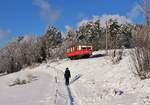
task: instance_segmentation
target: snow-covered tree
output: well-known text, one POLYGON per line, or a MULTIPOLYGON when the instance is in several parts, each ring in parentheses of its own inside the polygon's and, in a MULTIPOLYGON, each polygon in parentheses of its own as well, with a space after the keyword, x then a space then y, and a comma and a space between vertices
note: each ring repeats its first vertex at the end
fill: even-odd
POLYGON ((55 27, 51 26, 49 26, 47 32, 46 33, 42 38, 42 40, 44 47, 47 57, 52 57, 51 50, 58 47, 59 46, 61 46, 62 40, 61 32, 58 31, 55 27))

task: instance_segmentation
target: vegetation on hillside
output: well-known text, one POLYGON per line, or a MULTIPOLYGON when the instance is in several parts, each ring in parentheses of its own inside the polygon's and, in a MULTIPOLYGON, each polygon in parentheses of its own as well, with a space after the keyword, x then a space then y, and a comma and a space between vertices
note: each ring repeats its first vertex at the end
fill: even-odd
POLYGON ((49 59, 64 58, 65 58, 66 48, 70 46, 78 43, 83 44, 92 44, 94 49, 94 50, 105 49, 119 49, 123 47, 126 48, 135 48, 136 53, 134 57, 138 62, 135 63, 137 69, 137 73, 140 75, 148 77, 147 74, 150 70, 150 55, 149 57, 150 48, 149 27, 147 27, 143 25, 121 24, 115 19, 109 19, 107 22, 105 27, 101 24, 100 19, 95 20, 97 21, 90 20, 85 24, 80 24, 80 26, 76 29, 71 28, 71 27, 66 30, 65 34, 66 35, 62 37, 62 33, 56 28, 53 26, 49 26, 45 34, 39 37, 25 36, 19 37, 14 40, 2 49, 0 49, 0 72, 5 72, 10 73, 18 71, 27 66, 29 66, 35 63, 40 63, 49 59), (141 66, 137 66, 137 64, 139 65, 141 66), (142 55, 142 60, 141 58, 142 55), (144 70, 144 75, 143 73, 144 70))

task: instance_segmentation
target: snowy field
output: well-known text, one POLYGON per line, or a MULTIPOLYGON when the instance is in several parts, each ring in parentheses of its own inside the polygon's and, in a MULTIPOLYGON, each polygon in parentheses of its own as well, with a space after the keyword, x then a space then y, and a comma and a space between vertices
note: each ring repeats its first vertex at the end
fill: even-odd
MULTIPOLYGON (((131 60, 129 54, 125 53, 122 60, 117 64, 112 64, 111 60, 108 56, 103 56, 86 59, 74 60, 67 60, 69 59, 61 60, 56 62, 52 62, 44 63, 34 68, 27 68, 19 72, 3 76, 0 76, 0 105, 150 105, 150 79, 141 80, 133 74, 133 70, 131 70, 131 60), (63 73, 66 67, 70 68, 71 74, 71 83, 69 87, 64 86, 64 82, 63 73), (31 80, 29 83, 20 85, 8 86, 17 78, 28 80, 30 74, 31 80)), ((95 52, 96 55, 102 52, 95 52)))

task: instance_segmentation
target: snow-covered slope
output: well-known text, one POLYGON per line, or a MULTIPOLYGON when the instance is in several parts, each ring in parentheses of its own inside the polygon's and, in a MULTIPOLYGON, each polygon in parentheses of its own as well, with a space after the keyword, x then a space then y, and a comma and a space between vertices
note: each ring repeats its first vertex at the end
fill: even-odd
MULTIPOLYGON (((20 72, 0 77, 0 85, 1 83, 0 90, 1 94, 0 95, 0 105, 150 105, 150 80, 140 80, 134 76, 130 66, 130 56, 126 53, 122 60, 117 64, 112 64, 111 59, 106 56, 94 58, 75 60, 62 60, 55 62, 49 62, 45 64, 41 64, 40 66, 33 69, 27 68, 20 72), (14 79, 19 77, 23 78, 27 77, 28 74, 31 74, 33 77, 37 77, 27 84, 22 85, 8 86, 9 82, 13 81, 14 79), (63 73, 66 67, 70 68, 71 74, 71 83, 69 87, 64 86, 64 82, 63 73)), ((96 52, 97 55, 100 52, 96 52)))
POLYGON ((65 103, 69 100, 64 100, 64 97, 58 97, 55 95, 59 94, 57 92, 57 90, 62 91, 66 99, 68 99, 68 94, 65 86, 62 79, 62 81, 59 81, 59 89, 58 89, 58 85, 55 80, 55 75, 53 69, 49 68, 48 64, 42 64, 38 67, 33 69, 28 68, 19 72, 4 76, 1 76, 0 79, 0 105, 56 105, 54 104, 61 105, 61 104, 65 105, 65 103), (29 77, 27 76, 30 75, 32 76, 32 80, 30 83, 19 85, 9 86, 9 84, 10 84, 18 78, 21 80, 25 80, 29 77), (57 98, 57 102, 56 100, 57 98))

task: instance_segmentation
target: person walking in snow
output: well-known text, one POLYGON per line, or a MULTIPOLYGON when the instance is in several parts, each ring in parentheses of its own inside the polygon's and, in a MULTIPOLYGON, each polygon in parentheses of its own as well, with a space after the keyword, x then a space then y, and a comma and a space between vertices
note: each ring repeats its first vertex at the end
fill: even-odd
POLYGON ((69 68, 66 68, 64 75, 65 79, 65 84, 68 85, 69 85, 69 79, 71 76, 69 68))

